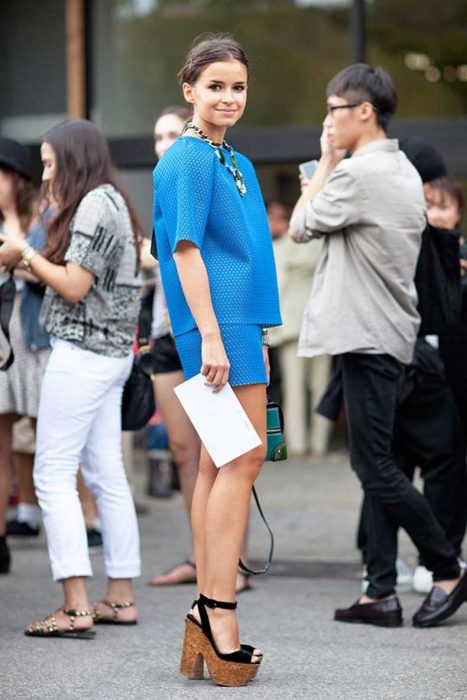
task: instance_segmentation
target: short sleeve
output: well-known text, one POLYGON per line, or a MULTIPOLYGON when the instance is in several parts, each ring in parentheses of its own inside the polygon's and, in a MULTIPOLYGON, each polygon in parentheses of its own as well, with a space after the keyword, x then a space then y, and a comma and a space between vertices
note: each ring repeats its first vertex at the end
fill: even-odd
POLYGON ((294 238, 297 242, 302 242, 341 230, 355 223, 360 219, 362 210, 360 189, 357 181, 346 169, 336 168, 323 188, 314 199, 299 210, 292 217, 290 223, 294 238))
POLYGON ((163 158, 170 157, 170 161, 155 180, 156 197, 166 229, 172 254, 176 251, 178 244, 182 241, 191 241, 198 249, 202 247, 208 217, 211 205, 214 178, 215 156, 213 151, 197 144, 195 149, 193 144, 189 142, 186 147, 177 149, 176 154, 168 152, 163 158))
POLYGON ((85 196, 78 207, 72 226, 70 244, 65 255, 65 261, 75 263, 92 273, 97 280, 109 277, 115 277, 114 272, 118 267, 121 259, 122 249, 118 236, 111 230, 113 218, 109 208, 117 205, 103 192, 93 191, 85 196))

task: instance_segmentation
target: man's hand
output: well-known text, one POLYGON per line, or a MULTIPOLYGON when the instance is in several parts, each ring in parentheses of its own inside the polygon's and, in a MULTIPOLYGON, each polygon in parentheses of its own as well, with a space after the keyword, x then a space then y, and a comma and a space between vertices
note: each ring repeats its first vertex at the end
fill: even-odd
POLYGON ((323 125, 323 130, 320 137, 321 157, 330 161, 334 164, 334 167, 345 157, 346 153, 345 149, 336 149, 333 143, 332 137, 329 135, 329 131, 327 127, 323 125))

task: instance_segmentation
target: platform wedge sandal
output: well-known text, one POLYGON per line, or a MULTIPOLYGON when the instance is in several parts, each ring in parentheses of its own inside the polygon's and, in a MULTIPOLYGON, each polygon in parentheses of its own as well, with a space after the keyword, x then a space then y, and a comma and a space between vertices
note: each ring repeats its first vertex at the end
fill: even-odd
MULTIPOLYGON (((260 664, 263 658, 263 654, 253 646, 246 644, 241 643, 241 649, 246 651, 252 656, 256 656, 258 660, 256 663, 260 664)), ((201 629, 202 629, 201 623, 190 613, 187 615, 187 619, 195 624, 201 629)), ((198 599, 195 599, 191 607, 193 610, 198 604, 198 599)), ((201 679, 204 677, 202 675, 201 679)))
POLYGON ((201 625, 191 615, 187 617, 180 669, 182 674, 194 679, 203 679, 205 662, 211 679, 215 684, 233 687, 244 686, 256 676, 260 663, 252 662, 252 653, 244 648, 231 653, 225 654, 219 652, 213 638, 208 615, 206 608, 236 610, 237 603, 219 601, 200 595, 197 604, 201 620, 201 625))

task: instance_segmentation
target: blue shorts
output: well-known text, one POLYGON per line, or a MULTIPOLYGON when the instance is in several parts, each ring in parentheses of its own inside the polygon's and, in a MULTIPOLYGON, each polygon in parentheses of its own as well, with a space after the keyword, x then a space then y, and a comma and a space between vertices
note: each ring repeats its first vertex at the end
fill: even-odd
MULTIPOLYGON (((268 384, 264 362, 262 342, 262 326, 256 325, 224 325, 219 328, 230 365, 229 382, 231 386, 235 386, 261 383, 268 384)), ((189 379, 199 373, 202 365, 201 352, 201 337, 197 328, 175 337, 176 346, 182 363, 185 378, 189 379)))

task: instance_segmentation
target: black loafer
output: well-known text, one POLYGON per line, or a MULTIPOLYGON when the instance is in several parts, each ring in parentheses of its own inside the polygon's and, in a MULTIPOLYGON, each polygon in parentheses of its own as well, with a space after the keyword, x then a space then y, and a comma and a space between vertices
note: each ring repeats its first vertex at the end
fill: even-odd
POLYGON ((6 536, 0 536, 0 574, 8 574, 10 570, 11 558, 8 546, 6 536))
POLYGON ((402 610, 398 597, 382 600, 376 600, 372 603, 361 604, 357 600, 353 605, 348 608, 335 610, 334 619, 342 622, 368 624, 385 627, 399 627, 403 625, 402 610))
POLYGON ((40 528, 30 526, 29 523, 15 519, 7 521, 6 533, 10 536, 29 537, 37 537, 40 532, 40 528))
POLYGON ((445 593, 441 588, 435 585, 429 594, 413 617, 413 626, 418 627, 429 627, 434 626, 447 619, 455 613, 462 604, 467 601, 467 575, 465 569, 460 580, 456 586, 450 594, 445 593))

